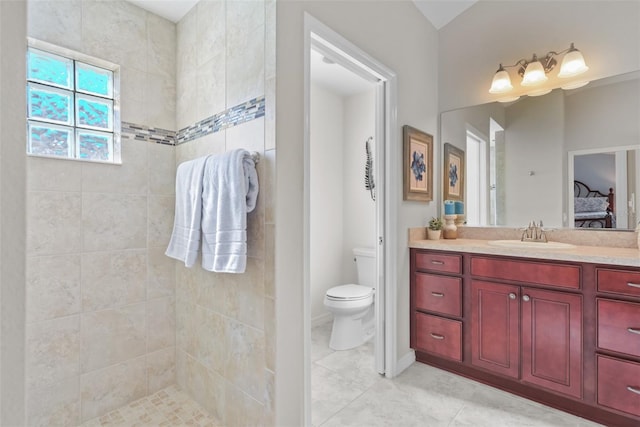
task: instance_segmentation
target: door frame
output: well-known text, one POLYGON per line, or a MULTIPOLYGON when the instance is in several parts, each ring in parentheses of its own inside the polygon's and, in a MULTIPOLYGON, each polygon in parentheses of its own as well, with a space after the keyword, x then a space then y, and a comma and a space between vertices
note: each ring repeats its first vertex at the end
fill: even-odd
POLYGON ((388 377, 394 377, 397 371, 396 313, 397 309, 397 243, 395 232, 397 221, 397 207, 394 201, 398 200, 399 154, 397 148, 397 78, 395 73, 351 42, 306 12, 304 16, 304 210, 304 254, 303 315, 304 329, 304 409, 305 425, 311 425, 311 314, 310 291, 310 109, 310 51, 312 46, 321 49, 339 63, 362 77, 382 81, 376 88, 376 136, 374 167, 377 176, 376 191, 377 268, 376 309, 376 339, 384 341, 381 351, 383 361, 376 369, 388 377))

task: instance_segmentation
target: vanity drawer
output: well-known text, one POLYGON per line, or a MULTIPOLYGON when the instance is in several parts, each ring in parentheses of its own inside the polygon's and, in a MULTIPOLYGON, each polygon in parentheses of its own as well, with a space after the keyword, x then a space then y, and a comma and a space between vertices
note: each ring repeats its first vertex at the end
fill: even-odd
POLYGON ((640 357, 640 304, 602 299, 597 299, 597 344, 599 348, 618 352, 640 357))
POLYGON ((580 289, 581 275, 581 269, 579 266, 539 262, 506 260, 502 259, 479 257, 472 257, 471 262, 471 274, 475 276, 535 284, 558 287, 576 289, 580 289))
POLYGON ((417 309, 425 310, 458 317, 462 316, 462 278, 444 276, 422 273, 416 273, 415 294, 415 304, 417 309))
POLYGON ((416 318, 416 343, 417 349, 438 355, 442 357, 458 361, 462 361, 462 322, 419 313, 413 313, 416 318))
POLYGON ((640 272, 636 272, 621 270, 598 268, 597 271, 597 290, 600 292, 608 292, 632 296, 640 297, 640 272))
POLYGON ((461 274, 462 270, 462 255, 451 255, 428 252, 416 252, 415 259, 415 265, 416 269, 421 270, 459 274, 461 274))
POLYGON ((605 406, 640 417, 640 363, 630 362, 603 356, 597 356, 597 404, 605 406))

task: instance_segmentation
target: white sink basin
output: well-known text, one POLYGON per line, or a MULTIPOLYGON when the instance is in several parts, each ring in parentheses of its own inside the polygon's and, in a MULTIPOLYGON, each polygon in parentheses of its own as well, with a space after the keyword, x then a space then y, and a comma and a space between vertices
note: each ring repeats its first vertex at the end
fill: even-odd
POLYGON ((571 244, 559 242, 534 242, 530 241, 510 240, 494 240, 492 241, 487 241, 488 245, 492 246, 512 248, 532 249, 541 250, 568 249, 574 249, 576 246, 571 244))

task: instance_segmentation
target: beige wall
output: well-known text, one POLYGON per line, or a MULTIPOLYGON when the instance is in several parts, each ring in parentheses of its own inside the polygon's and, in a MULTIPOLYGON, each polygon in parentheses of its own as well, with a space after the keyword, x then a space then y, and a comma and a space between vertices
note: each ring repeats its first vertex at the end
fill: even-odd
MULTIPOLYGON (((437 32, 410 1, 386 2, 371 1, 349 2, 315 1, 302 2, 277 1, 277 56, 276 115, 278 158, 276 177, 277 202, 275 211, 278 224, 287 224, 276 229, 276 310, 277 338, 276 423, 280 426, 303 425, 304 372, 303 333, 304 317, 303 291, 304 157, 304 33, 304 11, 308 12, 395 72, 398 83, 398 127, 394 130, 397 140, 397 157, 401 158, 402 147, 401 125, 408 124, 432 134, 437 141, 437 32)), ((403 202, 401 193, 390 203, 398 205, 397 228, 387 231, 397 236, 398 269, 396 281, 388 285, 397 287, 397 356, 402 357, 409 353, 409 253, 407 245, 407 230, 409 226, 424 225, 426 218, 436 214, 436 203, 403 202)), ((397 176, 392 177, 398 189, 402 187, 399 167, 397 176)), ((434 189, 437 189, 439 170, 436 165, 434 189)))
POLYGON ((236 148, 243 148, 261 153, 261 159, 257 167, 260 184, 260 192, 256 209, 248 215, 248 254, 247 271, 243 274, 228 274, 205 271, 198 265, 188 269, 177 263, 177 383, 225 425, 273 425, 273 387, 275 374, 273 262, 275 222, 273 212, 273 173, 275 166, 275 151, 273 117, 274 59, 275 1, 221 2, 202 0, 177 25, 178 100, 177 125, 182 128, 253 98, 266 94, 267 113, 264 117, 176 146, 177 163, 210 154, 220 153, 236 148))
MULTIPOLYGON (((164 254, 173 222, 175 162, 175 147, 122 138, 122 166, 30 157, 27 162, 27 212, 26 349, 27 422, 31 425, 51 425, 72 424, 95 417, 175 382, 175 265, 164 254)), ((126 2, 36 1, 29 3, 29 36, 121 64, 122 121, 168 129, 175 128, 175 25, 126 2)))
MULTIPOLYGON (((542 1, 531 0, 517 1, 481 0, 439 31, 438 55, 439 83, 440 93, 439 98, 440 112, 492 101, 497 97, 488 93, 492 78, 500 63, 511 64, 522 58, 529 58, 535 53, 542 55, 550 51, 560 51, 568 48, 571 42, 582 52, 590 69, 585 75, 588 79, 593 80, 640 69, 640 1, 542 1)), ((560 87, 555 71, 550 74, 550 87, 560 87)), ((516 81, 512 73, 512 84, 516 81)))
POLYGON ((24 425, 24 414, 25 320, 24 316, 25 302, 24 284, 25 280, 25 189, 26 169, 24 112, 26 108, 24 100, 24 86, 26 43, 26 3, 22 1, 0 2, 0 411, 0 425, 24 425))

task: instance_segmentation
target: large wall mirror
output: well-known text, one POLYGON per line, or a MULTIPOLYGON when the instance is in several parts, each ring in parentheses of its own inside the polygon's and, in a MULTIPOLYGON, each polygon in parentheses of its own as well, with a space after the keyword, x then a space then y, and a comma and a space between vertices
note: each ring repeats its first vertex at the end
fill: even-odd
POLYGON ((556 89, 545 95, 536 97, 525 96, 512 103, 492 103, 445 112, 441 116, 441 143, 451 143, 466 152, 466 219, 468 225, 523 227, 533 220, 542 220, 546 227, 608 228, 617 230, 634 229, 640 218, 639 214, 640 170, 640 71, 595 81, 584 87, 567 91, 556 89))

